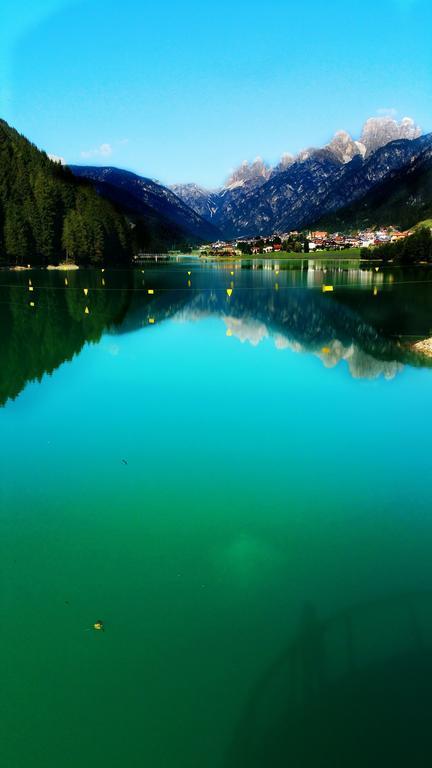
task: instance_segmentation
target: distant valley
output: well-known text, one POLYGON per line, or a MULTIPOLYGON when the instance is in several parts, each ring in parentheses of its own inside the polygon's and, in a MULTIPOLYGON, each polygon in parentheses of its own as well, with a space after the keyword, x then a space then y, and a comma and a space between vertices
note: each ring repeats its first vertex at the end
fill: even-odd
POLYGON ((273 168, 258 157, 253 163, 244 162, 231 175, 223 187, 216 190, 207 190, 194 183, 173 185, 170 189, 151 179, 115 167, 81 166, 62 167, 4 122, 0 122, 0 225, 1 259, 14 265, 29 261, 40 264, 55 262, 67 258, 82 263, 129 261, 139 252, 162 252, 185 249, 221 239, 261 236, 317 228, 333 232, 388 225, 405 230, 432 216, 432 134, 424 135, 411 119, 371 118, 366 122, 358 141, 342 130, 325 147, 304 150, 295 157, 286 153, 273 168))

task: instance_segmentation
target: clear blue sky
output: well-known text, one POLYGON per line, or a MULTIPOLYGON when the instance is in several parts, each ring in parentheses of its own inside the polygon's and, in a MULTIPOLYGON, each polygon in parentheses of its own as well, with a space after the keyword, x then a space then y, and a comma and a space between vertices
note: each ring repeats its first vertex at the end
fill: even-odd
POLYGON ((363 121, 383 109, 395 110, 400 118, 409 114, 427 131, 432 130, 432 6, 429 0, 364 0, 354 3, 343 0, 217 0, 213 3, 194 0, 103 0, 24 0, 2 0, 0 18, 1 115, 42 148, 76 163, 110 164, 131 169, 167 183, 193 181, 212 186, 220 184, 235 165, 260 155, 272 163, 285 151, 295 152, 307 146, 324 144, 337 129, 344 128, 358 136, 363 121))

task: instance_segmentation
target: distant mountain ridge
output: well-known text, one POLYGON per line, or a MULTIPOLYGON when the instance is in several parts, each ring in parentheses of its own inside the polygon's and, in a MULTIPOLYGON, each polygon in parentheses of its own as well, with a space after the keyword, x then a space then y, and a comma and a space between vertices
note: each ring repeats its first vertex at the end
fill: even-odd
POLYGON ((191 242, 213 240, 219 237, 220 233, 216 227, 199 213, 193 209, 172 190, 159 184, 151 179, 143 177, 131 172, 113 167, 77 166, 73 164, 70 168, 75 176, 83 177, 96 184, 99 193, 127 211, 135 213, 161 217, 167 227, 171 226, 175 235, 191 242))
POLYGON ((286 154, 273 169, 258 158, 252 163, 245 162, 234 171, 221 189, 210 191, 193 184, 174 185, 173 190, 203 217, 215 225, 228 238, 305 228, 323 216, 349 205, 385 180, 386 176, 409 166, 431 142, 431 137, 421 135, 421 130, 410 117, 398 122, 390 117, 370 118, 365 124, 359 140, 355 140, 345 131, 337 132, 331 142, 321 149, 312 148, 303 151, 296 157, 286 154))
POLYGON ((386 145, 366 158, 356 155, 349 163, 343 164, 337 162, 328 150, 323 150, 302 163, 296 163, 285 172, 271 179, 251 196, 241 210, 241 216, 231 220, 231 231, 237 230, 247 233, 255 231, 258 225, 260 232, 285 231, 305 228, 324 215, 332 213, 361 198, 395 172, 404 174, 424 151, 432 146, 432 134, 412 140, 399 140, 386 145))
POLYGON ((221 235, 214 226, 201 218, 171 191, 152 181, 119 169, 68 167, 58 158, 50 157, 0 119, 0 262, 19 266, 25 264, 45 265, 67 260, 80 264, 130 263, 133 255, 140 251, 165 252, 171 248, 181 249, 200 242, 216 239, 221 235))
POLYGON ((432 219, 432 146, 427 146, 418 156, 401 169, 390 172, 382 182, 376 185, 364 195, 348 205, 318 219, 314 224, 314 228, 332 231, 351 231, 370 227, 395 225, 402 230, 407 230, 423 220, 432 219))
POLYGON ((84 263, 127 260, 139 250, 165 251, 171 248, 185 248, 199 243, 244 236, 267 235, 318 226, 335 231, 367 226, 393 224, 405 229, 432 215, 432 134, 424 135, 410 118, 397 122, 389 118, 372 118, 366 122, 358 142, 342 130, 323 148, 303 150, 297 157, 287 154, 272 168, 259 158, 236 169, 221 189, 207 190, 195 184, 175 185, 171 190, 151 179, 114 167, 77 166, 65 167, 54 161, 0 120, 0 242, 2 258, 19 264, 24 262, 49 263, 67 257, 84 263))

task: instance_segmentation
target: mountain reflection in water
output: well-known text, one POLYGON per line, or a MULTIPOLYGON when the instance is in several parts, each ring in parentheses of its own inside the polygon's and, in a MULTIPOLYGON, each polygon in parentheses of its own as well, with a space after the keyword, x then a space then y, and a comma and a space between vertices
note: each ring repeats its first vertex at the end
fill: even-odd
POLYGON ((226 335, 257 346, 264 338, 272 337, 277 348, 316 354, 328 368, 345 359, 352 375, 359 378, 394 377, 404 365, 427 365, 428 361, 411 352, 408 343, 431 336, 429 307, 432 296, 432 273, 429 269, 392 270, 379 271, 341 265, 326 267, 318 263, 304 261, 285 264, 253 262, 233 265, 149 265, 144 270, 122 271, 81 270, 69 273, 49 271, 2 272, 0 276, 1 369, 0 404, 17 396, 29 381, 39 379, 79 353, 85 343, 98 342, 104 332, 119 334, 132 331, 151 332, 152 324, 170 320, 189 322, 216 315, 224 320, 226 335), (334 293, 322 293, 322 284, 334 285, 334 293), (232 295, 228 297, 227 288, 232 288, 232 295))
POLYGON ((430 686, 432 631, 430 554, 432 547, 429 426, 426 410, 431 386, 427 360, 409 350, 409 341, 430 336, 431 281, 429 269, 366 271, 348 264, 204 264, 188 261, 126 271, 0 271, 1 471, 0 489, 2 586, 0 604, 2 632, 2 766, 73 767, 181 768, 299 768, 430 765, 430 686), (100 619, 106 632, 91 630, 100 619), (322 293, 322 284, 334 286, 334 292, 322 293), (373 383, 353 378, 379 376, 373 383))

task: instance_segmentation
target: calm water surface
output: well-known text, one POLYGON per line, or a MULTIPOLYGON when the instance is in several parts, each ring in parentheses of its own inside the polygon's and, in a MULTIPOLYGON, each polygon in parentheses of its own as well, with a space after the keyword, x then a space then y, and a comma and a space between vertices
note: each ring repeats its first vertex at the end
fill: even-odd
POLYGON ((288 265, 200 266, 182 262, 127 272, 0 272, 0 529, 0 749, 3 768, 91 767, 214 768, 430 765, 432 610, 431 367, 408 349, 408 342, 432 335, 432 273, 427 270, 361 270, 355 265, 288 265), (91 629, 98 618, 105 622, 105 633, 91 629), (333 293, 322 293, 322 283, 335 286, 333 293))

